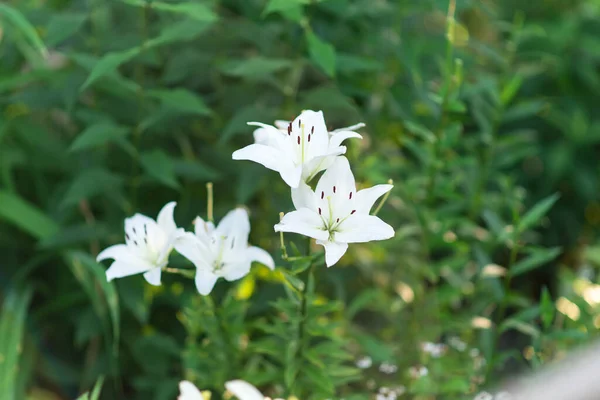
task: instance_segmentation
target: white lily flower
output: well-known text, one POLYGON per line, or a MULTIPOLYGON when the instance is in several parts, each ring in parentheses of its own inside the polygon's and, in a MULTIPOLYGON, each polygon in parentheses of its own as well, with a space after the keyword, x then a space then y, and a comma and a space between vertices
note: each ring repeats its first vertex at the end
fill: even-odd
POLYGON ((121 244, 110 246, 97 255, 97 261, 108 259, 113 259, 114 261, 106 272, 107 280, 110 281, 114 279, 141 273, 148 282, 153 285, 161 285, 161 269, 167 264, 169 255, 173 247, 173 243, 177 236, 183 233, 183 229, 177 227, 174 221, 173 214, 176 203, 171 201, 163 207, 159 213, 156 221, 146 216, 139 214, 125 220, 125 234, 126 244, 121 244))
POLYGON ((272 170, 279 172, 283 180, 292 188, 297 188, 301 182, 309 182, 317 173, 326 169, 332 164, 336 157, 346 152, 346 147, 340 144, 346 139, 354 137, 361 138, 363 136, 353 131, 365 125, 360 124, 328 133, 322 111, 305 110, 283 130, 276 127, 257 122, 249 122, 248 125, 256 125, 263 129, 255 134, 256 143, 245 147, 234 152, 231 157, 236 160, 248 160, 256 162, 272 170))
POLYGON ((188 381, 181 381, 179 384, 180 394, 176 400, 210 400, 211 396, 210 397, 210 392, 204 391, 206 392, 201 392, 194 384, 188 381))
MULTIPOLYGON (((265 397, 258 389, 249 383, 245 381, 241 380, 233 380, 225 383, 226 390, 234 395, 238 400, 271 400, 269 397, 265 397)), ((276 400, 284 400, 279 398, 278 398, 272 400, 276 400)))
POLYGON ((175 249, 194 264, 197 269, 195 280, 196 286, 200 294, 205 295, 209 294, 220 276, 229 281, 237 280, 248 274, 253 261, 260 262, 271 269, 275 267, 272 257, 262 249, 248 245, 248 237, 250 230, 250 225, 247 211, 241 207, 229 212, 221 221, 216 228, 211 222, 205 222, 198 216, 195 221, 195 234, 187 232, 179 237, 175 243, 175 249))
POLYGON ((275 225, 275 231, 297 233, 316 239, 317 244, 324 246, 327 266, 331 266, 338 262, 348 249, 348 243, 357 243, 388 239, 394 236, 394 229, 389 225, 376 216, 369 215, 370 210, 378 198, 392 189, 393 185, 384 184, 361 190, 357 192, 354 178, 347 159, 339 156, 321 177, 314 192, 308 185, 304 184, 296 189, 292 189, 292 199, 296 210, 285 215, 279 224, 275 225))

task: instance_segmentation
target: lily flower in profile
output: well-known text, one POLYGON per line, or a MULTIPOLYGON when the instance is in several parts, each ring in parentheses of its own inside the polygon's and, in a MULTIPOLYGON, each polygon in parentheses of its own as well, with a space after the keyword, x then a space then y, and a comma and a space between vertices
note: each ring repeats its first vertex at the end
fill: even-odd
POLYGON ((249 273, 253 261, 259 262, 273 270, 275 266, 272 257, 262 249, 248 245, 248 238, 250 231, 250 225, 247 211, 241 207, 229 212, 220 222, 216 228, 213 223, 204 221, 198 216, 195 221, 195 233, 188 232, 178 237, 175 243, 175 249, 194 264, 196 268, 195 284, 200 294, 206 295, 211 292, 218 278, 222 277, 229 281, 233 281, 241 278, 249 273))
POLYGON ((148 282, 153 285, 161 285, 161 269, 167 265, 169 255, 173 248, 173 243, 177 236, 183 233, 183 229, 177 227, 174 221, 173 214, 176 203, 171 201, 163 207, 159 213, 156 221, 146 216, 139 214, 125 220, 125 238, 126 244, 121 244, 110 246, 98 254, 97 261, 108 259, 114 260, 106 273, 107 280, 110 281, 114 279, 141 273, 148 282))
POLYGON ((207 391, 201 391, 192 383, 188 381, 181 381, 179 384, 180 394, 176 400, 211 400, 211 393, 207 391))
MULTIPOLYGON (((249 383, 245 381, 241 380, 233 380, 225 383, 226 389, 239 400, 272 400, 268 397, 265 397, 258 389, 249 383)), ((284 399, 277 398, 276 400, 282 400, 284 399)))
POLYGON ((298 117, 288 124, 285 130, 281 129, 282 121, 276 121, 277 127, 257 122, 251 122, 247 124, 259 126, 262 130, 255 131, 255 143, 238 150, 231 155, 234 160, 248 160, 256 162, 272 170, 279 172, 283 180, 292 188, 297 188, 301 182, 309 182, 317 173, 326 169, 332 164, 336 157, 346 152, 346 147, 341 145, 344 140, 350 138, 362 138, 362 136, 353 131, 365 125, 359 124, 328 133, 322 111, 305 110, 298 117))
POLYGON ((292 198, 296 211, 288 213, 282 218, 281 222, 274 227, 276 232, 291 232, 301 234, 316 239, 316 243, 325 247, 326 265, 329 267, 337 263, 347 250, 349 243, 357 243, 388 239, 394 236, 394 229, 379 218, 369 214, 372 207, 379 197, 391 190, 393 185, 387 184, 377 185, 367 189, 356 191, 355 181, 347 159, 339 156, 321 177, 314 192, 307 184, 302 184, 296 189, 292 189, 292 198))

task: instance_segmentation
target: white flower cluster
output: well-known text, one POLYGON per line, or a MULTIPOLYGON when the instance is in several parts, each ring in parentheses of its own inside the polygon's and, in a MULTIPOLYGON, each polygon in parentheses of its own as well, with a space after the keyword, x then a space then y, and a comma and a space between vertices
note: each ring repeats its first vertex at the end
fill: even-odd
POLYGON ((370 215, 370 211, 377 199, 391 190, 393 186, 388 184, 380 185, 357 191, 354 177, 348 161, 343 155, 347 149, 340 144, 347 138, 362 138, 355 130, 364 126, 362 123, 352 126, 328 132, 322 112, 305 110, 292 122, 276 121, 276 127, 254 122, 248 124, 260 126, 254 133, 255 143, 233 153, 233 159, 254 161, 280 173, 281 177, 292 189, 291 197, 296 210, 286 214, 274 229, 279 232, 293 232, 316 239, 317 244, 324 246, 326 255, 326 266, 331 267, 347 252, 348 244, 388 239, 394 236, 394 229, 376 216, 370 215), (325 169, 314 190, 308 185, 314 176, 325 169))
MULTIPOLYGON (((347 149, 340 144, 347 138, 362 138, 355 130, 365 125, 360 124, 330 132, 326 128, 323 113, 307 110, 291 122, 276 121, 277 127, 254 122, 248 124, 260 126, 254 133, 255 143, 233 153, 233 159, 254 161, 280 173, 284 181, 292 188, 291 197, 296 210, 288 213, 274 227, 276 232, 293 232, 313 238, 325 248, 325 260, 328 267, 337 263, 347 250, 348 244, 388 239, 394 236, 394 228, 369 213, 376 200, 393 188, 389 183, 358 191, 348 160, 342 156, 347 149), (320 171, 325 171, 313 190, 308 184, 320 171)), ((108 280, 141 273, 151 285, 161 285, 161 271, 167 266, 170 253, 174 249, 193 263, 196 268, 195 281, 199 293, 205 295, 210 293, 219 277, 233 282, 249 273, 252 262, 259 262, 274 270, 273 258, 263 249, 247 245, 250 226, 247 210, 238 208, 228 213, 216 227, 212 222, 196 217, 194 233, 177 227, 173 217, 176 202, 170 202, 160 211, 156 221, 139 213, 125 220, 125 243, 112 246, 99 253, 97 260, 114 259, 106 274, 108 280)))
POLYGON ((144 277, 151 285, 161 285, 161 269, 167 266, 169 253, 174 249, 191 261, 196 268, 195 282, 199 293, 205 295, 210 293, 218 278, 222 277, 229 281, 237 280, 249 273, 252 262, 257 261, 274 270, 273 258, 263 249, 247 245, 250 226, 248 214, 245 209, 237 208, 229 212, 216 227, 212 222, 207 222, 198 217, 195 221, 195 233, 186 232, 181 228, 177 228, 173 216, 175 201, 164 206, 158 216, 156 221, 143 215, 137 214, 125 220, 125 236, 126 244, 120 244, 109 247, 100 253, 97 258, 98 261, 111 258, 115 260, 106 272, 108 280, 140 273, 144 273, 144 277))
POLYGON ((404 386, 400 386, 395 388, 383 387, 379 388, 379 390, 376 396, 376 400, 395 400, 400 396, 401 396, 406 392, 406 388, 404 386))

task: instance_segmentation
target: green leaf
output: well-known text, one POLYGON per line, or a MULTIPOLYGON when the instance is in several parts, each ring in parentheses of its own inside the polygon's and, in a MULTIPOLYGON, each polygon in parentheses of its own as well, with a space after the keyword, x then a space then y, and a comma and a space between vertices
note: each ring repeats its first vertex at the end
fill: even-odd
POLYGON ((175 89, 173 90, 153 90, 148 92, 148 96, 156 99, 160 101, 163 107, 170 110, 185 114, 199 115, 202 116, 210 114, 210 110, 199 95, 185 89, 175 89))
POLYGON ((557 247, 546 249, 538 249, 533 251, 529 256, 522 260, 516 263, 510 268, 510 272, 512 276, 517 276, 542 266, 546 263, 552 260, 558 256, 561 252, 561 248, 557 247))
POLYGON ((243 60, 235 60, 228 63, 222 68, 223 73, 233 76, 239 77, 256 79, 271 75, 288 68, 292 65, 292 61, 285 59, 272 59, 259 56, 243 60))
POLYGON ((172 4, 153 1, 150 5, 156 10, 182 14, 197 21, 208 22, 213 22, 218 19, 217 15, 209 8, 203 4, 191 2, 172 4))
POLYGON ((309 54, 311 59, 328 75, 331 77, 335 77, 336 54, 334 46, 329 43, 322 40, 311 31, 306 31, 306 36, 309 54))
POLYGON ((100 395, 101 389, 104 381, 104 377, 100 377, 97 381, 91 393, 87 392, 78 397, 76 400, 98 400, 100 395))
POLYGON ((8 400, 17 400, 17 389, 16 384, 18 380, 17 375, 19 371, 27 313, 32 294, 31 288, 22 288, 13 287, 8 292, 3 302, 2 311, 0 317, 0 398, 8 400))
POLYGON ((173 164, 170 157, 164 152, 160 150, 152 150, 154 151, 143 153, 140 157, 140 161, 144 169, 148 174, 159 182, 176 190, 180 186, 176 178, 173 164))
POLYGON ((114 124, 111 122, 100 122, 87 128, 81 133, 76 138, 70 147, 69 151, 75 151, 92 148, 103 145, 107 143, 122 140, 129 132, 128 128, 114 124))
POLYGON ((542 291, 540 302, 540 306, 541 318, 544 329, 548 329, 552 323, 555 313, 555 307, 547 287, 544 287, 542 291))
POLYGON ((79 31, 87 19, 88 15, 81 13, 66 13, 62 12, 53 14, 48 24, 45 39, 49 46, 54 47, 60 44, 72 36, 79 31))
POLYGON ((305 375, 312 384, 311 386, 315 386, 320 389, 328 395, 334 395, 335 389, 333 383, 328 375, 326 370, 317 367, 312 364, 304 364, 301 372, 305 375))
POLYGON ((521 86, 523 81, 523 77, 517 74, 515 74, 511 80, 504 87, 500 95, 500 100, 503 105, 508 105, 518 91, 521 86))
POLYGON ((195 159, 189 160, 175 159, 177 160, 172 160, 174 171, 177 176, 195 181, 206 181, 218 179, 220 176, 219 172, 195 159))
POLYGON ((176 42, 182 42, 192 40, 207 29, 212 24, 209 22, 199 22, 195 20, 185 20, 174 24, 168 24, 157 37, 147 41, 145 45, 148 48, 152 48, 176 42))
POLYGON ((74 275, 86 292, 98 317, 102 321, 106 339, 108 346, 112 345, 113 355, 118 354, 118 346, 120 334, 120 316, 119 301, 116 289, 113 283, 106 280, 105 268, 89 255, 79 251, 71 251, 65 253, 65 260, 74 275))
POLYGON ((538 223, 547 213, 560 197, 557 193, 543 199, 534 205, 520 220, 517 226, 517 230, 521 233, 538 223))
POLYGON ((539 329, 532 324, 521 321, 511 318, 503 322, 500 326, 500 332, 504 332, 510 329, 514 329, 533 338, 537 338, 540 334, 539 329))
POLYGON ((216 21, 218 17, 210 8, 203 4, 192 2, 186 2, 173 4, 156 1, 149 2, 142 0, 121 0, 125 3, 133 6, 142 7, 149 7, 158 11, 168 12, 182 14, 191 18, 197 21, 210 22, 216 21))
POLYGON ((429 129, 423 125, 413 121, 405 121, 404 124, 407 130, 417 136, 429 143, 433 143, 436 141, 436 137, 434 133, 429 129))
POLYGON ((84 170, 79 173, 72 182, 62 200, 61 206, 66 207, 76 205, 82 200, 91 198, 100 195, 114 195, 123 184, 123 178, 108 171, 102 168, 95 168, 84 170))
POLYGON ((57 223, 32 204, 21 198, 17 195, 6 191, 0 190, 0 218, 13 224, 38 239, 44 239, 52 236, 59 231, 59 227, 57 223))
POLYGON ((83 91, 96 81, 105 76, 114 73, 120 65, 129 61, 141 53, 141 47, 136 47, 125 51, 116 52, 112 52, 105 55, 99 60, 93 68, 88 77, 80 89, 83 91))
POLYGON ((301 10, 303 5, 309 4, 310 0, 269 0, 262 14, 264 17, 271 13, 278 12, 283 13, 284 15, 290 12, 297 12, 297 8, 301 10))
POLYGON ((38 35, 36 30, 23 15, 22 13, 12 7, 5 4, 0 4, 0 18, 4 19, 14 26, 19 31, 23 34, 23 35, 42 56, 47 56, 48 52, 45 45, 38 35))

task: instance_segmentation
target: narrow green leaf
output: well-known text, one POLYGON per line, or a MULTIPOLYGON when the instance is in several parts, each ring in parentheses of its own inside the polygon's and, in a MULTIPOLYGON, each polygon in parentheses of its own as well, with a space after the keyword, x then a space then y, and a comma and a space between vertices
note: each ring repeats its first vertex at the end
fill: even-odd
POLYGON ((257 79, 266 76, 272 75, 282 70, 289 68, 292 64, 291 60, 283 59, 271 59, 258 56, 242 60, 235 60, 228 63, 222 68, 223 73, 233 76, 247 78, 257 79))
POLYGON ((6 191, 0 190, 0 219, 7 221, 27 232, 38 239, 44 239, 52 236, 59 231, 59 227, 57 223, 32 204, 15 194, 6 191))
POLYGON ((36 30, 23 15, 23 14, 11 6, 4 4, 0 4, 0 18, 4 19, 13 25, 16 29, 20 31, 23 35, 42 56, 47 56, 48 52, 45 45, 38 35, 36 30))
POLYGON ((523 77, 517 74, 516 73, 513 77, 506 85, 502 90, 500 95, 500 99, 503 105, 508 105, 518 91, 521 86, 523 81, 523 77))
POLYGON ((173 90, 153 90, 148 92, 148 96, 156 99, 161 102, 162 106, 170 110, 185 114, 199 115, 202 116, 210 114, 210 110, 199 95, 185 89, 175 89, 173 90))
POLYGON ((109 122, 100 122, 87 128, 77 136, 70 147, 69 151, 76 151, 96 147, 107 143, 121 140, 128 134, 129 130, 127 127, 120 126, 109 122))
POLYGON ((66 207, 76 205, 83 199, 88 199, 100 195, 114 195, 123 184, 123 179, 122 177, 102 168, 95 168, 81 171, 73 180, 68 188, 66 193, 62 199, 61 206, 66 207))
POLYGON ((99 377, 94 387, 90 396, 90 400, 98 400, 100 395, 101 391, 104 381, 104 377, 99 377))
POLYGON ((547 287, 544 287, 542 291, 540 302, 540 306, 541 318, 544 329, 548 329, 552 323, 555 313, 555 307, 547 287))
POLYGON ((96 81, 101 78, 116 71, 119 66, 129 61, 141 53, 141 47, 136 47, 125 51, 117 52, 112 52, 105 55, 99 60, 93 68, 90 74, 80 89, 83 91, 96 81))
POLYGON ((557 193, 543 199, 534 205, 520 220, 517 226, 517 230, 520 232, 523 232, 538 223, 547 213, 560 197, 557 193))
POLYGON ((322 40, 311 31, 306 31, 306 36, 309 54, 311 59, 326 73, 331 77, 335 77, 336 54, 334 46, 329 43, 322 40))
POLYGON ((145 171, 152 177, 159 182, 176 190, 180 186, 176 178, 173 164, 169 156, 164 152, 160 150, 152 150, 154 151, 143 153, 140 157, 140 161, 145 171))
POLYGON ((500 326, 500 332, 504 332, 510 329, 514 329, 522 333, 537 339, 540 333, 538 328, 531 324, 511 318, 504 321, 500 326))
POLYGON ((558 256, 561 252, 561 248, 557 247, 546 249, 539 249, 534 251, 527 257, 513 265, 510 270, 511 276, 517 276, 542 266, 546 263, 552 260, 558 256))
POLYGON ((269 0, 262 14, 264 17, 271 13, 278 12, 285 14, 296 11, 299 9, 301 10, 303 5, 309 4, 310 0, 269 0))
POLYGON ((104 267, 88 254, 80 251, 70 251, 65 254, 65 259, 75 276, 87 293, 98 316, 103 322, 107 343, 112 346, 114 355, 118 354, 118 345, 120 334, 120 316, 119 301, 116 289, 113 283, 107 281, 104 267))
POLYGON ((158 11, 168 12, 182 14, 197 21, 210 22, 216 21, 218 17, 210 8, 203 4, 192 2, 186 2, 173 4, 156 1, 149 2, 142 0, 120 0, 123 2, 130 5, 140 7, 149 7, 158 11))
POLYGON ((53 14, 47 26, 47 32, 45 36, 46 41, 50 47, 57 46, 78 32, 84 24, 88 17, 85 13, 69 13, 62 12, 53 14))
POLYGON ((7 294, 3 302, 2 311, 0 317, 0 398, 8 400, 17 400, 16 393, 17 389, 16 384, 18 380, 17 375, 19 371, 21 355, 23 346, 23 337, 25 329, 25 323, 32 292, 31 288, 12 288, 7 294))
POLYGON ((213 22, 218 19, 217 15, 209 8, 203 4, 190 2, 173 4, 159 2, 153 1, 151 4, 153 8, 157 10, 181 14, 197 21, 208 22, 213 22))

